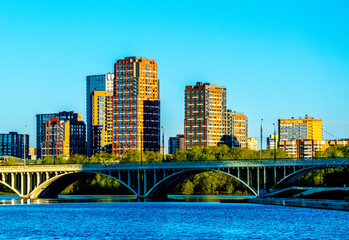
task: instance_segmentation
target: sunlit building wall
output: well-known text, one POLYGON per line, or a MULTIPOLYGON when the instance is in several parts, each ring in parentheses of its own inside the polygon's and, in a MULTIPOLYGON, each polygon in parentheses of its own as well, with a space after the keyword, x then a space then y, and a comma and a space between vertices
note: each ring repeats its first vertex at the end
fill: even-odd
POLYGON ((198 82, 193 86, 186 86, 185 91, 185 117, 184 124, 185 148, 188 149, 197 146, 202 146, 207 147, 225 143, 224 138, 226 131, 225 127, 226 123, 225 119, 226 107, 226 88, 218 86, 212 83, 204 83, 198 82))
POLYGON ((62 111, 57 113, 41 114, 37 114, 36 117, 36 134, 37 158, 41 160, 41 143, 46 140, 45 139, 45 123, 51 119, 52 118, 58 118, 59 120, 68 121, 81 121, 82 116, 81 115, 81 114, 76 113, 73 111, 62 111))
POLYGON ((293 119, 295 118, 287 119, 280 119, 278 120, 279 124, 279 139, 282 140, 308 139, 319 141, 323 140, 323 129, 322 120, 320 119, 315 119, 306 115, 305 118, 293 119))
MULTIPOLYGON (((93 127, 93 116, 92 105, 93 101, 92 99, 94 90, 95 91, 104 91, 111 92, 112 94, 114 87, 114 73, 108 73, 104 74, 87 76, 86 79, 86 111, 87 133, 87 156, 91 156, 93 151, 92 148, 93 148, 92 143, 93 145, 92 138, 93 138, 92 134, 92 130, 98 128, 97 126, 93 127)), ((102 136, 97 136, 100 138, 102 138, 102 136)), ((94 136, 97 137, 96 135, 94 136)))
POLYGON ((92 155, 100 152, 112 152, 113 132, 113 93, 109 91, 94 91, 92 94, 92 132, 91 130, 92 136, 92 155))
POLYGON ((44 158, 47 156, 62 156, 68 158, 74 154, 86 155, 86 127, 84 122, 82 121, 59 120, 58 118, 53 118, 45 122, 45 140, 41 144, 41 157, 44 158))
POLYGON ((258 143, 257 139, 253 138, 249 138, 247 139, 248 147, 249 149, 257 151, 258 143))
POLYGON ((153 60, 142 57, 128 57, 118 60, 115 64, 114 97, 113 108, 114 117, 113 120, 113 151, 118 155, 122 155, 126 150, 133 149, 152 151, 160 151, 160 101, 159 90, 158 67, 157 63, 153 60))
POLYGON ((239 147, 244 148, 248 147, 248 141, 247 143, 248 135, 248 122, 247 118, 244 114, 244 113, 233 112, 231 113, 232 121, 232 143, 233 147, 239 147))

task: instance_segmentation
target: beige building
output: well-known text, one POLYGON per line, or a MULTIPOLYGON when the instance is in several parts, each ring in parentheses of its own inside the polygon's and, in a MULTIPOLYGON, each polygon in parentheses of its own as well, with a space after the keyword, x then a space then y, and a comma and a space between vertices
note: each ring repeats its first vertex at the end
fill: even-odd
POLYGON ((247 118, 244 114, 244 113, 233 112, 231 113, 232 123, 232 146, 235 147, 239 147, 244 148, 248 147, 248 141, 247 143, 248 135, 248 122, 247 118))
POLYGON ((258 142, 257 139, 253 138, 249 138, 247 139, 248 145, 248 147, 249 149, 257 151, 258 146, 258 142))

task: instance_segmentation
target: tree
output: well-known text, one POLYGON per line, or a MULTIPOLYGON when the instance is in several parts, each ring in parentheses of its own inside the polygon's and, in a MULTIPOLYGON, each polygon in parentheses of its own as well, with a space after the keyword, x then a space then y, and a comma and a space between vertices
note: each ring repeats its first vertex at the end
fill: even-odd
POLYGON ((19 163, 17 159, 12 157, 9 157, 5 162, 4 164, 7 165, 15 165, 19 163))

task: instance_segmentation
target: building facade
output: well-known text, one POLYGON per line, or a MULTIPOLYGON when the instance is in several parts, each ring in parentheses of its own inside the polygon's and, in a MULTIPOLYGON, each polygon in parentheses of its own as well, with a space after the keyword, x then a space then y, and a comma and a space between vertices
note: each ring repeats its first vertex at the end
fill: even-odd
POLYGON ((249 138, 247 139, 248 145, 248 147, 249 149, 257 151, 258 143, 257 139, 253 138, 249 138))
POLYGON ((52 118, 58 118, 59 120, 68 121, 81 121, 81 114, 76 113, 73 111, 63 111, 58 113, 42 114, 37 114, 36 117, 36 140, 37 158, 41 160, 41 143, 46 140, 45 139, 45 126, 46 122, 50 120, 52 118))
POLYGON ((113 116, 113 150, 117 155, 121 155, 129 149, 134 149, 152 151, 160 151, 160 101, 159 90, 158 67, 157 63, 153 60, 141 57, 127 57, 117 61, 114 66, 115 74, 114 87, 113 116))
POLYGON ((16 132, 10 132, 7 134, 0 134, 0 156, 9 156, 24 159, 24 158, 28 158, 29 150, 29 135, 27 134, 20 134, 16 132))
POLYGON ((44 158, 48 156, 62 156, 68 158, 74 154, 86 155, 86 127, 85 122, 81 121, 59 120, 58 118, 53 118, 45 122, 45 140, 41 144, 41 157, 44 158))
POLYGON ((244 113, 231 112, 230 114, 229 112, 229 117, 231 117, 232 127, 232 146, 235 147, 245 148, 248 147, 248 143, 247 138, 248 140, 248 120, 244 113))
POLYGON ((92 94, 92 128, 91 132, 92 138, 91 142, 92 148, 92 155, 101 152, 107 152, 112 153, 113 133, 113 93, 109 91, 94 91, 92 94))
POLYGON ((215 146, 219 144, 225 144, 226 124, 225 114, 226 112, 226 88, 224 87, 217 86, 211 83, 205 83, 197 82, 195 86, 186 86, 185 91, 185 117, 184 124, 185 148, 188 149, 197 146, 205 146, 203 147, 215 146))
POLYGON ((180 150, 185 150, 185 139, 184 134, 179 134, 175 137, 171 137, 169 138, 168 147, 168 152, 169 154, 173 154, 177 149, 180 150))
MULTIPOLYGON (((93 139, 92 130, 94 128, 99 128, 97 127, 93 127, 93 117, 95 113, 93 113, 93 92, 96 91, 106 91, 112 93, 113 93, 114 85, 114 73, 106 73, 108 74, 95 75, 87 76, 86 79, 86 111, 87 133, 87 155, 90 156, 93 154, 93 150, 92 139, 93 139)), ((100 135, 99 138, 103 138, 100 135)))
POLYGON ((282 140, 308 139, 319 141, 323 141, 323 130, 322 119, 315 119, 306 115, 305 118, 293 119, 295 118, 287 119, 279 119, 278 121, 279 135, 279 139, 282 140))
POLYGON ((272 134, 268 137, 267 138, 267 149, 273 149, 278 148, 278 146, 279 136, 277 135, 272 134))
POLYGON ((32 160, 36 160, 37 158, 36 149, 33 147, 29 147, 28 158, 32 160))
POLYGON ((328 142, 324 140, 320 141, 309 139, 298 139, 296 140, 281 140, 279 143, 279 148, 287 152, 289 155, 299 159, 311 159, 316 156, 315 155, 317 151, 321 151, 321 152, 325 151, 328 147, 328 142))

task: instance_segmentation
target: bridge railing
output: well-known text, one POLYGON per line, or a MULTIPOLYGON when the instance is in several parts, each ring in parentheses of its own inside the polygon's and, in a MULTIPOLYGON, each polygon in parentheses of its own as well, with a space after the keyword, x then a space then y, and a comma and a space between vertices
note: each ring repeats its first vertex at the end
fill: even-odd
POLYGON ((143 164, 137 163, 115 163, 93 164, 73 164, 51 165, 38 165, 16 166, 1 166, 0 171, 4 172, 39 171, 68 171, 95 170, 140 169, 162 169, 181 168, 185 169, 196 168, 213 168, 236 167, 262 167, 305 166, 317 166, 321 165, 328 166, 349 165, 349 159, 338 159, 332 158, 330 159, 297 160, 243 160, 221 161, 212 161, 178 162, 166 162, 144 163, 143 164))

